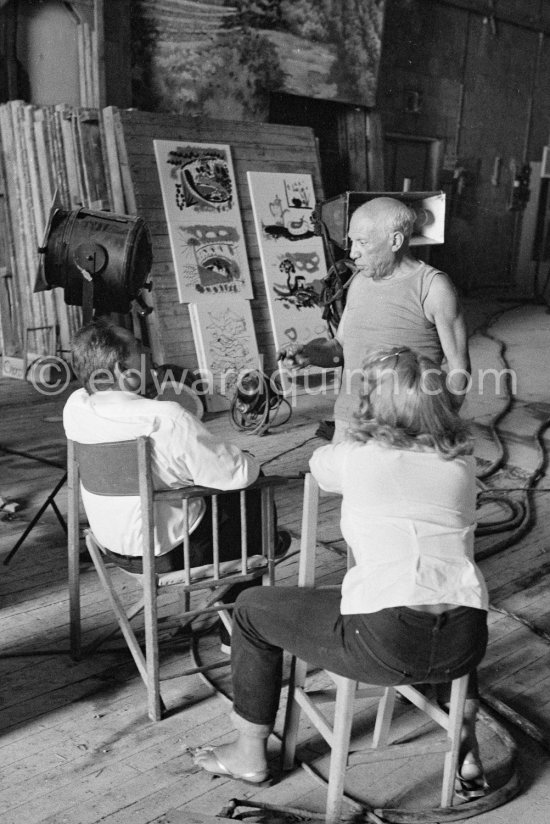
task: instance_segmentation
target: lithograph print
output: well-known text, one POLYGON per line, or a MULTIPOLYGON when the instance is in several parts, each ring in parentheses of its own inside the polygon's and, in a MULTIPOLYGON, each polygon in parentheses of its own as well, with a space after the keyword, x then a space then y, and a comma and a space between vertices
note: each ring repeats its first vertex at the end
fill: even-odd
POLYGON ((229 146, 176 141, 154 140, 154 147, 170 241, 180 302, 195 302, 214 297, 238 297, 251 299, 253 295, 229 146))
MULTIPOLYGON (((327 274, 322 239, 314 233, 313 213, 315 198, 311 176, 306 174, 261 172, 248 172, 248 180, 271 321, 276 348, 280 349, 285 343, 306 342, 315 338, 329 336, 327 325, 322 316, 323 309, 320 303, 322 280, 327 274)), ((310 369, 310 373, 324 370, 310 369)))
POLYGON ((188 305, 203 385, 206 390, 205 399, 209 411, 220 411, 228 408, 238 380, 245 372, 259 369, 260 361, 250 305, 246 300, 233 299, 232 301, 220 301, 212 300, 188 305))

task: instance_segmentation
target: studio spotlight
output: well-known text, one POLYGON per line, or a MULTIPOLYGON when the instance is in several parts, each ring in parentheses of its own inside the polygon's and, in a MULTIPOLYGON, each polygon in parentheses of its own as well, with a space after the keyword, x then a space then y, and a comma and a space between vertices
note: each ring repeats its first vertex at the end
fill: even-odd
POLYGON ((82 307, 85 321, 91 319, 93 314, 128 313, 133 299, 139 304, 141 314, 152 312, 141 296, 141 289, 151 287, 146 282, 152 266, 152 244, 149 230, 143 218, 81 208, 70 211, 60 208, 57 193, 49 217, 43 243, 39 248, 39 264, 34 291, 38 292, 56 287, 63 288, 65 303, 82 307))

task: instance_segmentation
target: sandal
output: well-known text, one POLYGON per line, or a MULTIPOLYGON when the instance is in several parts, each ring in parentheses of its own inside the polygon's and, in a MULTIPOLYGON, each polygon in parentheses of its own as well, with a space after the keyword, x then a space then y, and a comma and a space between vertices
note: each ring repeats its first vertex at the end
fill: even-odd
POLYGON ((489 785, 486 779, 481 763, 478 759, 465 759, 461 767, 457 770, 455 786, 456 795, 465 800, 469 800, 484 797, 489 789, 489 785), (460 773, 464 767, 475 766, 479 768, 479 774, 471 778, 466 778, 460 773))
POLYGON ((231 771, 223 764, 216 753, 215 749, 211 747, 201 747, 194 754, 194 763, 205 771, 214 775, 225 776, 251 784, 257 785, 264 784, 271 781, 271 775, 267 769, 238 774, 231 771), (207 766, 208 759, 211 763, 207 766))

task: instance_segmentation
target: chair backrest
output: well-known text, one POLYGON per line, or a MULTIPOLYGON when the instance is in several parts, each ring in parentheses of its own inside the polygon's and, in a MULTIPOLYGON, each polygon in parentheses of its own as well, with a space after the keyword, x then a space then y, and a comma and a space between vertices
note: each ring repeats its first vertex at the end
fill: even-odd
POLYGON ((120 496, 140 496, 138 449, 136 440, 109 443, 85 444, 74 442, 74 458, 78 466, 80 479, 85 489, 93 494, 113 497, 120 496))
POLYGON ((69 440, 67 448, 69 501, 68 511, 69 533, 70 578, 72 574, 71 568, 74 563, 74 550, 70 548, 78 545, 78 515, 80 494, 80 481, 90 493, 101 495, 117 496, 139 495, 141 507, 143 552, 143 575, 149 590, 153 591, 156 579, 154 553, 154 495, 150 464, 151 446, 149 437, 142 436, 134 440, 110 443, 84 444, 69 440))

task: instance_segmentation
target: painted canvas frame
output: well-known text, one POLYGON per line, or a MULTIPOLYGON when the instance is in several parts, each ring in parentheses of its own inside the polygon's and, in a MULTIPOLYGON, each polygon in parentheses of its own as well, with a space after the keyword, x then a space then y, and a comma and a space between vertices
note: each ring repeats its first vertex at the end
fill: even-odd
MULTIPOLYGON (((328 325, 322 317, 322 308, 320 304, 321 281, 327 274, 322 239, 314 233, 313 214, 315 199, 312 177, 308 174, 249 171, 247 175, 275 346, 279 350, 285 343, 306 342, 315 338, 329 337, 328 325)), ((326 371, 310 367, 306 374, 318 374, 326 371)), ((283 369, 282 376, 288 382, 289 375, 283 369)))
POLYGON ((154 148, 175 271, 179 300, 183 303, 197 302, 214 297, 236 297, 252 299, 253 293, 229 145, 166 140, 153 140, 154 148))
POLYGON ((189 305, 190 318, 196 347, 199 367, 205 391, 204 397, 208 411, 216 412, 228 409, 238 380, 245 372, 259 369, 261 365, 250 304, 247 300, 235 298, 230 301, 209 300, 189 305))

